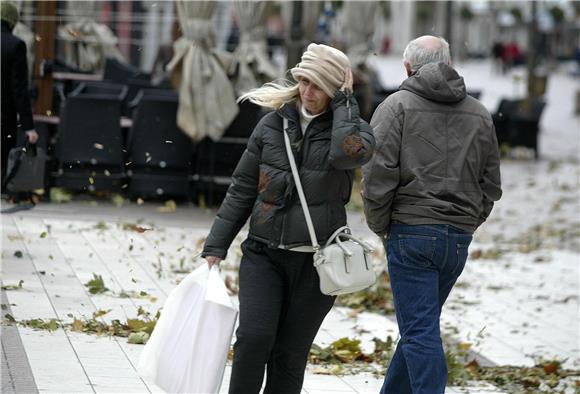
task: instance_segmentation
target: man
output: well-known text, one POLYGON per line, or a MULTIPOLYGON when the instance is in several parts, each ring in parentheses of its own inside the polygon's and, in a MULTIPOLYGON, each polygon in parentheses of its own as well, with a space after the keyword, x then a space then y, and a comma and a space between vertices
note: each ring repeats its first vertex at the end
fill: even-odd
MULTIPOLYGON (((5 178, 8 155, 11 149, 16 146, 17 135, 19 126, 26 134, 27 140, 34 145, 38 139, 38 135, 34 129, 31 107, 28 91, 28 77, 26 52, 26 44, 11 33, 19 19, 18 10, 14 4, 3 0, 0 4, 1 30, 1 125, 0 127, 2 140, 1 153, 1 176, 3 184, 5 178)), ((31 195, 27 192, 27 197, 31 195)))
POLYGON ((464 267, 473 232, 489 215, 495 202, 501 197, 498 147, 491 116, 479 102, 466 94, 464 81, 451 66, 449 46, 445 39, 424 35, 410 42, 404 52, 404 64, 408 77, 402 84, 399 91, 389 96, 377 109, 371 121, 377 143, 374 156, 363 168, 363 198, 368 226, 376 233, 384 238, 397 319, 401 337, 389 367, 381 393, 424 393, 429 394, 444 393, 447 379, 447 370, 440 334, 439 320, 442 306, 464 267))

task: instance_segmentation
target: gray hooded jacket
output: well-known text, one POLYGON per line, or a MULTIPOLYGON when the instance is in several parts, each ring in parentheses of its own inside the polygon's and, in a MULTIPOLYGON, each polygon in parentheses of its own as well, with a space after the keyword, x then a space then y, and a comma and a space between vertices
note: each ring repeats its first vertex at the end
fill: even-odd
POLYGON ((471 233, 487 218, 493 207, 493 203, 501 197, 499 152, 495 131, 490 114, 479 101, 467 95, 464 82, 454 69, 443 63, 422 66, 417 73, 403 82, 399 91, 389 96, 377 109, 371 121, 376 140, 375 154, 363 168, 363 197, 367 222, 372 231, 382 236, 387 234, 391 221, 407 224, 450 224, 471 233))

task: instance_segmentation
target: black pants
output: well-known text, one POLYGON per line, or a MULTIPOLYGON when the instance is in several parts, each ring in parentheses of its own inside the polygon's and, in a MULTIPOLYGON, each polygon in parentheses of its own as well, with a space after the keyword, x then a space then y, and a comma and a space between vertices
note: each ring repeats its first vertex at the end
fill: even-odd
POLYGON ((242 245, 243 255, 240 268, 240 324, 236 332, 237 340, 234 346, 234 357, 229 394, 248 394, 259 393, 263 379, 265 366, 267 366, 267 379, 264 394, 300 393, 302 387, 309 350, 323 320, 332 307, 335 297, 323 295, 319 288, 319 278, 313 264, 313 254, 267 248, 265 244, 248 239, 242 245))

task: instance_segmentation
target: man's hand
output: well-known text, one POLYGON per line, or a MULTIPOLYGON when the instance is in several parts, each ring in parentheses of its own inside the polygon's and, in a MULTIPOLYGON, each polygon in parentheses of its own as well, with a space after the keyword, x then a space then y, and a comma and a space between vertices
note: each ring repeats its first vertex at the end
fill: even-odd
POLYGON ((36 141, 37 143, 39 137, 37 132, 34 130, 30 130, 25 132, 28 139, 28 141, 32 144, 36 144, 36 141))
POLYGON ((211 269, 213 265, 217 265, 219 268, 220 261, 221 263, 222 258, 215 256, 206 256, 205 259, 207 261, 208 265, 209 268, 211 269))
POLYGON ((353 75, 351 67, 347 67, 345 71, 345 80, 340 90, 344 92, 345 93, 352 93, 353 89, 353 75))

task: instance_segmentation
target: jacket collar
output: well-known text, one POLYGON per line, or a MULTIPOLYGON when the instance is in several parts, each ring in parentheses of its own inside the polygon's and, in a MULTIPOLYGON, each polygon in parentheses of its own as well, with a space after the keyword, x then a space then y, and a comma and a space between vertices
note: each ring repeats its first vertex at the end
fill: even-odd
MULTIPOLYGON (((294 123, 296 127, 299 127, 300 121, 299 109, 297 107, 297 102, 296 101, 289 103, 285 104, 276 112, 283 118, 285 118, 294 123)), ((332 119, 332 110, 329 108, 328 110, 319 116, 312 120, 313 134, 316 129, 316 125, 327 120, 332 119)))

